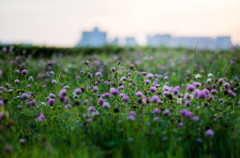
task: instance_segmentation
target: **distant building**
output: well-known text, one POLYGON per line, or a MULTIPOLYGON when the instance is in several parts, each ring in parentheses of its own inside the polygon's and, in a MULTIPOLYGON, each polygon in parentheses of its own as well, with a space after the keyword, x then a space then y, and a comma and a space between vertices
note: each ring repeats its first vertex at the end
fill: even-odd
POLYGON ((125 46, 132 47, 137 46, 137 44, 134 37, 126 37, 125 40, 125 46))
POLYGON ((119 45, 119 39, 118 38, 114 38, 111 43, 113 45, 119 45))
POLYGON ((107 44, 107 36, 106 32, 100 32, 98 28, 96 26, 93 31, 88 32, 84 32, 82 33, 82 37, 81 41, 77 44, 78 47, 91 46, 95 47, 99 47, 103 46, 107 44))
POLYGON ((221 36, 216 38, 216 44, 215 42, 216 48, 221 49, 228 49, 233 46, 231 42, 231 37, 229 36, 221 36))
POLYGON ((228 36, 224 37, 217 37, 216 39, 208 37, 172 37, 171 35, 167 34, 163 35, 159 35, 147 36, 147 45, 154 46, 154 47, 159 46, 177 47, 181 47, 180 46, 188 48, 193 49, 196 47, 199 49, 228 49, 232 47, 231 39, 232 38, 228 36))

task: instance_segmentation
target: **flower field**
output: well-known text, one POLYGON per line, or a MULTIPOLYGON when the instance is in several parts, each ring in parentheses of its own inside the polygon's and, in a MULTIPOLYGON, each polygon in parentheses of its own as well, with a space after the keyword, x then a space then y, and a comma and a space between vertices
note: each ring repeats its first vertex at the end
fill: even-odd
POLYGON ((45 48, 48 53, 42 56, 29 53, 33 48, 10 47, 1 48, 0 55, 0 157, 35 157, 39 158, 48 157, 79 157, 83 158, 92 157, 136 158, 172 157, 240 157, 240 50, 234 49, 227 51, 202 51, 182 49, 140 47, 103 50, 92 50, 82 53, 72 49, 51 52, 49 48, 45 48))

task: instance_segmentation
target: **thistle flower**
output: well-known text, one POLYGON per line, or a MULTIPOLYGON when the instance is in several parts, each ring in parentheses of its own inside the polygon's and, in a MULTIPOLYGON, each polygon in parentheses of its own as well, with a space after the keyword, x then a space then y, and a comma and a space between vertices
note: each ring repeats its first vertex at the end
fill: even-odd
POLYGON ((67 109, 72 108, 72 105, 70 104, 66 104, 68 105, 65 105, 66 110, 67 109))
POLYGON ((151 99, 150 101, 154 103, 158 103, 160 100, 157 95, 154 95, 151 99))
POLYGON ((102 96, 102 98, 110 98, 110 94, 108 93, 104 93, 102 96))
POLYGON ((147 79, 151 79, 155 76, 152 74, 148 74, 147 77, 147 79))
POLYGON ((136 94, 136 96, 141 97, 143 96, 143 93, 140 91, 139 90, 136 94))
POLYGON ((152 82, 149 80, 145 80, 145 84, 150 84, 152 82))
POLYGON ((53 81, 50 83, 55 84, 58 82, 56 80, 51 80, 53 81))
POLYGON ((94 86, 92 90, 92 91, 96 93, 97 91, 98 93, 98 89, 99 90, 97 86, 94 86))
POLYGON ((205 135, 208 136, 213 136, 214 135, 214 131, 211 129, 209 129, 205 131, 205 135))
POLYGON ((74 93, 77 94, 83 93, 81 92, 83 91, 79 88, 78 88, 74 90, 74 93))
POLYGON ((158 108, 155 108, 153 112, 154 114, 158 114, 162 111, 158 108))
POLYGON ((201 87, 201 83, 197 82, 193 82, 193 85, 196 87, 201 87))
POLYGON ((51 99, 48 100, 48 105, 52 106, 53 105, 55 104, 55 100, 51 98, 51 99))
POLYGON ((123 96, 122 101, 125 102, 129 102, 130 100, 128 96, 123 96))
POLYGON ((27 70, 23 69, 25 70, 22 70, 21 74, 23 75, 27 75, 28 71, 27 73, 27 70))
POLYGON ((104 102, 102 105, 103 108, 108 109, 111 107, 109 103, 108 102, 104 102))
POLYGON ((155 118, 152 120, 157 121, 159 120, 159 117, 153 117, 155 118))
POLYGON ((29 97, 30 96, 26 93, 23 93, 22 95, 22 99, 28 99, 29 97))
POLYGON ((56 96, 56 95, 52 93, 48 96, 51 98, 55 98, 56 96))
POLYGON ((40 112, 39 117, 38 116, 35 120, 38 122, 42 121, 46 121, 46 118, 45 118, 43 113, 41 113, 40 112))
POLYGON ((114 95, 118 95, 119 93, 117 89, 113 88, 111 88, 110 91, 111 94, 114 95))
POLYGON ((156 87, 150 87, 150 89, 149 90, 153 93, 157 91, 156 87))
POLYGON ((102 73, 101 72, 97 72, 96 71, 95 76, 100 77, 102 77, 102 73))
POLYGON ((104 102, 103 98, 99 98, 98 102, 99 104, 103 104, 104 102))
POLYGON ((116 68, 115 67, 111 67, 111 71, 114 72, 116 71, 116 68))
POLYGON ((187 90, 192 92, 193 91, 195 90, 195 87, 192 85, 188 85, 187 90))
POLYGON ((94 106, 90 106, 88 109, 89 112, 92 112, 96 110, 94 106))

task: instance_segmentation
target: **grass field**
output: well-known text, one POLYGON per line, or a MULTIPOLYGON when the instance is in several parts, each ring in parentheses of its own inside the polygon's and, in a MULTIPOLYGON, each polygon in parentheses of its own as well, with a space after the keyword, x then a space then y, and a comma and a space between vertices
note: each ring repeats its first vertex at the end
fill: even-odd
POLYGON ((38 58, 38 54, 31 55, 32 47, 25 48, 17 47, 3 47, 0 51, 0 157, 35 157, 39 158, 48 157, 78 157, 82 158, 93 157, 135 158, 176 157, 240 157, 240 50, 234 49, 227 51, 201 51, 182 49, 139 47, 135 48, 107 49, 84 51, 73 49, 51 51, 51 48, 44 48, 45 55, 38 58))

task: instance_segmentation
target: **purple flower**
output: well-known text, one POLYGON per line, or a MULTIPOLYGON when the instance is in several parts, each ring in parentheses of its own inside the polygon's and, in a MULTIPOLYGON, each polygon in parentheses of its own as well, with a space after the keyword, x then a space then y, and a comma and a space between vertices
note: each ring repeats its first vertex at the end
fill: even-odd
POLYGON ((168 76, 166 76, 165 75, 164 80, 168 80, 168 76))
POLYGON ((118 88, 120 89, 124 89, 124 85, 122 85, 118 88))
POLYGON ((65 105, 66 110, 67 109, 72 107, 72 105, 70 104, 66 104, 68 105, 65 105))
POLYGON ((219 92, 215 89, 212 89, 211 92, 213 94, 217 94, 219 92))
POLYGON ((48 96, 51 98, 55 98, 56 96, 56 95, 52 93, 48 96))
POLYGON ((190 106, 191 104, 191 103, 188 99, 185 103, 186 106, 190 106))
POLYGON ((114 72, 116 71, 115 67, 111 67, 111 71, 114 72))
POLYGON ((76 75, 76 79, 80 79, 80 78, 79 74, 77 77, 76 75))
POLYGON ((96 71, 95 76, 100 77, 102 77, 102 73, 101 72, 97 72, 96 71))
POLYGON ((179 91, 180 90, 175 87, 173 90, 173 94, 177 94, 179 91))
POLYGON ((169 92, 168 91, 164 91, 163 94, 164 96, 168 96, 169 94, 169 92))
POLYGON ((149 80, 145 80, 146 85, 147 84, 150 84, 152 82, 149 80))
POLYGON ((30 96, 26 93, 23 93, 22 95, 22 99, 28 99, 29 97, 30 96))
POLYGON ((224 85, 225 88, 228 89, 230 88, 230 84, 226 82, 224 85))
POLYGON ((46 118, 45 118, 43 113, 41 113, 38 115, 40 116, 35 119, 37 122, 42 121, 46 121, 46 118))
POLYGON ((109 103, 108 102, 104 102, 102 105, 103 108, 109 109, 111 107, 109 103))
POLYGON ((151 79, 155 76, 152 74, 148 74, 147 77, 147 79, 151 79))
POLYGON ((196 87, 201 87, 201 83, 197 82, 193 82, 193 85, 196 87))
POLYGON ((141 97, 143 96, 143 93, 140 91, 139 90, 136 94, 136 96, 141 97))
POLYGON ((91 123, 92 121, 92 119, 90 118, 86 120, 88 121, 86 122, 91 123))
POLYGON ((123 96, 122 101, 125 102, 129 102, 130 100, 128 96, 123 96))
POLYGON ((90 73, 88 73, 88 77, 91 78, 94 76, 90 73))
POLYGON ((104 93, 102 96, 102 98, 110 98, 110 94, 108 93, 104 93))
POLYGON ((19 83, 19 80, 17 79, 13 82, 15 83, 19 83))
POLYGON ((187 111, 185 115, 186 118, 190 118, 192 116, 192 112, 188 111, 187 111))
POLYGON ((98 102, 99 104, 103 104, 104 102, 105 101, 101 98, 99 98, 98 102))
POLYGON ((28 71, 27 73, 27 70, 23 69, 25 70, 22 70, 21 74, 22 72, 22 75, 27 75, 28 71))
POLYGON ((78 88, 74 90, 74 93, 77 94, 83 93, 81 92, 83 91, 79 88, 78 88))
POLYGON ((188 111, 187 109, 182 109, 180 113, 181 115, 185 116, 188 111))
POLYGON ((94 86, 92 90, 94 91, 92 92, 96 92, 95 93, 99 91, 97 90, 99 90, 97 86, 94 86))
POLYGON ((117 89, 113 88, 111 88, 110 91, 111 94, 114 95, 118 95, 119 93, 117 89))
POLYGON ((63 97, 66 96, 67 92, 68 91, 64 88, 65 89, 61 89, 59 92, 59 97, 63 97))
POLYGON ((158 108, 155 108, 153 112, 154 114, 158 114, 162 111, 158 108))
POLYGON ((205 135, 208 136, 213 136, 214 135, 214 131, 211 129, 209 129, 205 131, 205 135))
POLYGON ((4 106, 5 105, 3 101, 1 99, 0 101, 0 106, 4 106))
POLYGON ((195 87, 192 85, 188 85, 187 90, 192 92, 193 91, 195 90, 195 87))
POLYGON ((130 111, 129 114, 129 116, 134 116, 135 117, 136 116, 136 112, 134 111, 130 111))
POLYGON ((51 98, 51 99, 48 100, 48 105, 52 106, 53 105, 55 104, 55 100, 51 98))
POLYGON ((198 121, 199 119, 199 117, 197 116, 192 116, 191 120, 192 119, 194 121, 198 121))
POLYGON ((150 89, 149 90, 154 93, 155 92, 157 91, 156 87, 150 87, 150 89))
POLYGON ((223 102, 223 101, 222 97, 220 100, 219 98, 219 102, 223 102))
POLYGON ((160 101, 157 95, 154 95, 151 99, 150 101, 154 103, 158 103, 160 101))
POLYGON ((198 100, 199 99, 203 99, 206 98, 206 94, 205 91, 201 90, 203 91, 199 91, 197 95, 198 100))
POLYGON ((56 80, 51 80, 53 81, 50 83, 55 84, 58 82, 56 80))
POLYGON ((88 109, 89 112, 92 112, 96 110, 94 106, 90 106, 88 109))
POLYGON ((159 119, 159 117, 154 117, 154 121, 158 121, 159 119))
POLYGON ((135 120, 135 116, 130 115, 126 118, 129 120, 135 120))

